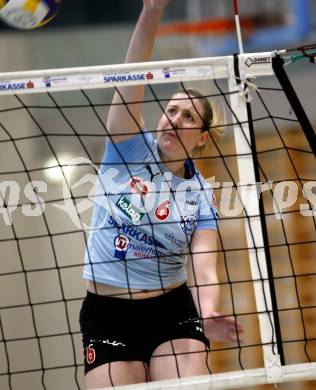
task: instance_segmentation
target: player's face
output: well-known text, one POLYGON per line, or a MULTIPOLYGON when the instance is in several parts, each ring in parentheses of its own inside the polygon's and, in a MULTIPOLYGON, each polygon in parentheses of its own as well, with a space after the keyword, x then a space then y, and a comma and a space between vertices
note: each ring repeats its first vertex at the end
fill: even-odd
POLYGON ((165 110, 165 114, 161 118, 158 125, 157 141, 160 152, 165 156, 174 159, 185 159, 197 147, 203 146, 206 142, 209 136, 207 131, 202 131, 203 127, 203 123, 202 119, 203 115, 203 107, 197 98, 192 100, 185 94, 180 93, 173 96, 169 102, 165 110))

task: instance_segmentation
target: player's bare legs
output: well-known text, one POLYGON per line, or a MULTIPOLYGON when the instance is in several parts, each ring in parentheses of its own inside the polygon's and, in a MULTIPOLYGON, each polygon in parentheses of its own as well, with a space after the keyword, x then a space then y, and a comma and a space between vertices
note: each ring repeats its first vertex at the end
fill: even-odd
POLYGON ((114 362, 102 365, 88 372, 85 377, 86 387, 87 390, 115 386, 127 385, 128 384, 143 383, 149 380, 149 373, 147 364, 143 362, 135 361, 126 361, 122 362, 114 362))
POLYGON ((160 380, 191 376, 204 375, 210 374, 207 362, 207 353, 205 344, 197 340, 191 339, 179 339, 167 342, 159 346, 154 352, 150 362, 150 372, 151 380, 160 380))

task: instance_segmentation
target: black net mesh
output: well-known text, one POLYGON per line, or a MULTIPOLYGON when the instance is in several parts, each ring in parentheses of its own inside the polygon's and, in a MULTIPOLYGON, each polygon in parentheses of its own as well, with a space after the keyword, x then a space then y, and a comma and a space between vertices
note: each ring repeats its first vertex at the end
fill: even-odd
MULTIPOLYGON (((83 388, 83 356, 78 318, 85 287, 82 279, 83 257, 88 238, 93 201, 92 189, 103 154, 106 130, 106 117, 110 106, 113 91, 88 91, 7 96, 1 97, 0 124, 0 248, 1 257, 0 278, 0 389, 66 389, 83 388)), ((271 263, 270 285, 276 290, 273 304, 274 320, 279 322, 280 332, 278 346, 282 346, 285 364, 310 362, 316 360, 316 336, 315 332, 316 306, 315 296, 316 268, 314 258, 316 247, 315 216, 315 157, 298 120, 289 105, 284 91, 278 86, 275 78, 256 79, 259 91, 253 93, 252 109, 256 156, 259 172, 268 245, 265 249, 271 263)), ((249 263, 249 252, 256 256, 263 248, 262 243, 249 245, 244 226, 252 226, 237 191, 246 184, 240 182, 237 161, 242 157, 236 152, 233 127, 236 120, 243 133, 245 124, 231 106, 227 81, 211 81, 194 84, 148 86, 143 105, 147 129, 156 135, 157 123, 173 91, 193 87, 226 111, 226 122, 219 123, 226 133, 220 141, 212 140, 201 157, 194 160, 205 178, 212 178, 219 211, 218 238, 218 269, 221 294, 220 311, 234 317, 244 326, 243 342, 225 344, 212 342, 209 360, 212 373, 263 367, 262 343, 259 330, 258 315, 254 291, 254 282, 249 263)), ((267 278, 258 263, 260 277, 255 281, 260 287, 267 278)), ((269 344, 273 343, 276 352, 277 343, 271 339, 269 344)), ((265 300, 265 313, 269 309, 265 300)))

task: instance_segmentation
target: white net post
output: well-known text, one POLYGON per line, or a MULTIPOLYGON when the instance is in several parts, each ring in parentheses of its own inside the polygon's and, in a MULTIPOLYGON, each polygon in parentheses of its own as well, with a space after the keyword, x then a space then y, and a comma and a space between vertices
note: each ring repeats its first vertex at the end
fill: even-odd
MULTIPOLYGON (((234 61, 233 58, 229 66, 230 72, 229 82, 230 100, 231 109, 233 113, 238 113, 238 118, 232 115, 234 126, 234 133, 239 179, 237 191, 245 212, 244 226, 248 247, 249 262, 252 276, 255 299, 258 316, 264 362, 267 378, 267 382, 274 382, 282 376, 280 357, 277 350, 276 341, 276 335, 272 311, 273 311, 269 284, 267 267, 262 228, 259 209, 259 200, 260 194, 255 177, 254 164, 251 146, 248 117, 246 103, 246 98, 241 89, 242 85, 235 75, 234 61)), ((246 76, 244 73, 244 66, 242 62, 241 70, 241 79, 246 76)), ((240 57, 244 61, 246 60, 241 55, 240 57)))

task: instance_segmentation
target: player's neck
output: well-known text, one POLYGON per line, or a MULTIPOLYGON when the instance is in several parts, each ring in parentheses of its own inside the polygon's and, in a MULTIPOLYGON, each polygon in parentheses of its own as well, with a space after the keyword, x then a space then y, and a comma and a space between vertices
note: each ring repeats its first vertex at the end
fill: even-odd
POLYGON ((178 159, 174 161, 173 160, 174 156, 170 156, 164 155, 164 154, 158 147, 158 152, 161 160, 164 164, 175 176, 179 177, 184 178, 185 172, 184 161, 186 160, 178 159))
POLYGON ((185 173, 184 163, 183 161, 179 161, 173 162, 167 161, 169 162, 164 162, 164 164, 175 176, 179 177, 184 178, 184 171, 185 173))

